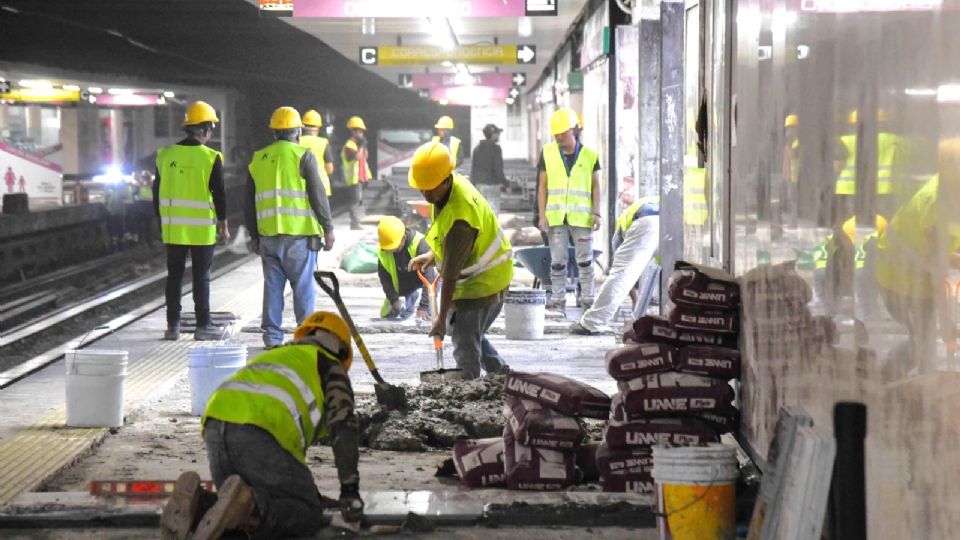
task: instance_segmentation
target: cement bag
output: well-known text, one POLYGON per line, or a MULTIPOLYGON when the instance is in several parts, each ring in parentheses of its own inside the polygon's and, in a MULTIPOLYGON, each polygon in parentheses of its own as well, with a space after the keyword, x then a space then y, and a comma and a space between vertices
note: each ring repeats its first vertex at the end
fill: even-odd
POLYGON ((739 350, 727 348, 706 346, 691 346, 682 348, 676 358, 674 368, 681 372, 727 380, 740 377, 741 358, 739 350))
POLYGON ((607 447, 614 449, 623 449, 639 447, 648 448, 654 445, 698 445, 719 440, 717 433, 704 423, 692 418, 654 418, 645 420, 635 420, 628 422, 611 421, 606 429, 605 440, 607 447))
POLYGON ((503 414, 506 420, 510 425, 517 441, 524 445, 540 448, 570 450, 574 449, 580 445, 583 435, 580 425, 575 418, 564 415, 533 401, 506 395, 504 399, 503 414))
MULTIPOLYGON (((706 345, 737 348, 737 336, 732 334, 707 332, 675 328, 667 319, 659 316, 646 315, 634 322, 633 327, 634 337, 630 337, 631 341, 644 342, 657 342, 680 347, 690 345, 706 345)), ((626 334, 623 339, 628 340, 626 334)))
POLYGON ((633 416, 673 416, 705 411, 716 411, 728 406, 733 398, 733 389, 725 382, 717 379, 675 372, 665 372, 645 376, 628 382, 618 381, 618 387, 622 396, 622 403, 626 414, 633 416))
POLYGON ((341 268, 349 273, 373 273, 377 271, 378 263, 377 247, 374 245, 371 246, 361 242, 345 253, 341 261, 341 268))
POLYGON ((668 294, 671 300, 677 305, 697 308, 710 308, 727 310, 737 308, 740 302, 740 287, 733 276, 722 270, 678 261, 668 283, 668 294))
POLYGON ((739 411, 732 406, 722 408, 718 411, 705 411, 697 413, 693 416, 703 422, 718 434, 731 433, 738 429, 740 416, 739 411))
POLYGON ((537 246, 543 244, 543 239, 540 231, 537 227, 527 226, 514 230, 508 237, 512 246, 516 247, 521 246, 537 246))
POLYGON ((509 489, 541 491, 561 490, 575 483, 575 453, 526 446, 516 442, 511 426, 507 424, 504 429, 504 466, 506 484, 509 489))
POLYGON ((610 398, 598 389, 567 377, 550 373, 528 373, 511 371, 506 377, 503 393, 538 402, 547 407, 567 415, 601 419, 605 419, 609 416, 610 398))
POLYGON ((613 474, 651 472, 653 464, 651 448, 645 447, 637 447, 621 449, 612 448, 604 443, 599 446, 596 453, 596 465, 601 477, 607 477, 613 474))
POLYGON ((691 308, 678 305, 673 305, 668 314, 668 319, 674 328, 678 330, 689 330, 707 332, 736 333, 738 328, 739 316, 737 311, 706 310, 702 308, 691 308))
POLYGON ((489 438, 487 439, 458 439, 454 441, 453 450, 453 458, 454 464, 463 486, 473 488, 504 485, 504 446, 502 438, 489 438))
POLYGON ((642 344, 629 344, 624 347, 610 350, 606 354, 605 359, 607 372, 614 379, 625 381, 647 374, 670 370, 673 365, 673 359, 677 352, 675 348, 662 343, 646 343, 642 344))
POLYGON ((654 493, 654 483, 651 472, 624 472, 622 473, 612 473, 601 478, 601 484, 604 492, 613 493, 629 493, 650 494, 654 493))
POLYGON ((581 445, 576 452, 576 466, 582 473, 582 482, 598 482, 601 476, 597 465, 597 454, 603 443, 597 442, 589 442, 581 445))

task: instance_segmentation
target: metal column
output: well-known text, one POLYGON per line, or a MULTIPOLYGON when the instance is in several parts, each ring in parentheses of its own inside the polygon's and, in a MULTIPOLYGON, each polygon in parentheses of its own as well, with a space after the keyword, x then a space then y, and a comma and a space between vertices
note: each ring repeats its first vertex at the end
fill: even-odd
POLYGON ((684 47, 685 5, 683 1, 663 0, 660 5, 661 44, 660 69, 661 92, 660 97, 660 251, 662 271, 661 276, 661 310, 663 310, 667 296, 667 285, 675 263, 683 255, 683 179, 684 165, 683 161, 684 147, 684 47))

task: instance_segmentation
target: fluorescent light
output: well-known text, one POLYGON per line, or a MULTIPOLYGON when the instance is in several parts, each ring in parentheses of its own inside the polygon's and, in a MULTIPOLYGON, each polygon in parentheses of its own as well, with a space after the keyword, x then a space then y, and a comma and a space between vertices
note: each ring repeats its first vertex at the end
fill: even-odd
POLYGON ((103 91, 103 89, 99 87, 88 87, 88 92, 92 94, 101 94, 103 91))
POLYGON ((159 105, 163 105, 166 103, 166 99, 162 94, 158 99, 157 97, 156 103, 159 105))
POLYGON ((909 96, 920 97, 930 97, 939 95, 937 89, 931 88, 908 88, 904 90, 904 94, 909 96))
POLYGON ((806 59, 808 56, 809 58, 810 48, 808 45, 801 45, 803 44, 797 46, 797 59, 806 59))
POLYGON ((128 95, 134 92, 132 89, 124 88, 108 88, 108 93, 112 95, 128 95))
POLYGON ((66 84, 62 86, 63 89, 69 91, 79 91, 80 87, 78 85, 70 84, 66 84))
POLYGON ((171 91, 164 91, 162 94, 163 97, 169 99, 171 99, 175 97, 175 93, 171 91))
POLYGON ((454 84, 461 86, 465 86, 474 85, 475 83, 474 77, 465 71, 462 71, 457 73, 454 77, 454 84))
POLYGON ((449 68, 454 66, 453 62, 452 62, 448 60, 445 60, 441 62, 441 66, 449 68))
POLYGON ((18 82, 21 87, 35 89, 52 89, 53 85, 50 81, 46 80, 22 80, 18 82))
POLYGON ((519 17, 518 20, 518 35, 522 37, 530 37, 533 32, 532 21, 532 17, 519 17))
POLYGON ((445 98, 440 98, 438 101, 439 104, 443 106, 445 106, 449 104, 449 101, 445 98))
POLYGON ((509 97, 505 99, 505 101, 507 105, 512 105, 516 102, 515 98, 509 97))
POLYGON ((937 101, 941 103, 955 103, 960 102, 960 84, 952 84, 942 85, 937 88, 937 101))
POLYGON ((375 19, 370 17, 366 17, 361 19, 361 31, 362 35, 375 35, 376 31, 375 19))

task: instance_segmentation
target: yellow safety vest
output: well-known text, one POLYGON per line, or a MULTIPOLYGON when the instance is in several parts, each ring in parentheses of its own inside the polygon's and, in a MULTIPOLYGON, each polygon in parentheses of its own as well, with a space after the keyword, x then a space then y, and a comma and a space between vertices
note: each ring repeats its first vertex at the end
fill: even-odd
POLYGON ((792 150, 790 164, 790 181, 795 184, 798 184, 799 174, 799 140, 794 140, 790 146, 792 150))
POLYGON ((306 181, 300 174, 300 162, 307 149, 299 144, 284 140, 277 140, 272 144, 256 152, 249 166, 249 171, 254 181, 258 231, 261 236, 291 235, 296 236, 321 236, 323 231, 316 218, 306 191, 306 181))
POLYGON ((218 387, 208 400, 202 423, 212 418, 231 423, 254 425, 270 433, 280 445, 300 461, 304 463, 306 448, 326 435, 324 394, 317 364, 318 353, 339 364, 336 357, 321 347, 310 345, 287 345, 260 354, 218 387))
MULTIPOLYGON (((380 264, 385 270, 391 278, 394 289, 399 293, 399 279, 394 251, 385 251, 378 248, 378 259, 380 264)), ((424 238, 424 235, 415 231, 412 239, 407 246, 407 251, 411 259, 417 257, 417 250, 420 243, 424 238)), ((381 317, 386 317, 390 309, 389 301, 385 301, 381 309, 381 317)))
POLYGON ((877 182, 877 195, 884 195, 892 194, 894 190, 893 177, 893 170, 903 139, 897 135, 887 132, 879 132, 878 137, 877 145, 878 159, 877 182))
POLYGON ((628 229, 631 227, 635 220, 635 216, 642 206, 649 204, 655 204, 659 205, 659 197, 646 197, 636 201, 626 208, 618 217, 616 221, 616 228, 620 233, 621 235, 625 235, 628 229))
POLYGON ((137 193, 137 199, 143 201, 152 201, 153 197, 153 189, 149 186, 140 186, 137 193))
POLYGON ((479 233, 455 287, 453 300, 483 298, 497 293, 509 287, 513 274, 511 245, 500 227, 496 216, 487 202, 471 183, 461 175, 455 173, 448 201, 441 211, 435 214, 435 218, 426 234, 426 239, 436 257, 438 264, 442 265, 444 241, 455 221, 464 220, 479 233))
POLYGON ((319 176, 323 184, 327 196, 330 197, 332 194, 332 190, 329 177, 326 170, 325 153, 329 143, 327 138, 311 135, 301 135, 299 141, 301 145, 309 149, 316 159, 318 164, 319 176))
POLYGON ((703 226, 707 221, 709 212, 706 195, 706 173, 705 168, 686 166, 684 172, 684 193, 683 206, 684 224, 691 226, 703 226))
MULTIPOLYGON (((450 136, 448 148, 450 152, 454 162, 455 167, 457 164, 457 158, 461 144, 461 140, 454 136, 450 136)), ((435 135, 432 139, 433 142, 441 142, 440 137, 435 135)))
POLYGON ((576 160, 568 176, 558 143, 554 142, 544 146, 543 155, 547 178, 547 191, 545 216, 549 226, 562 226, 565 220, 569 225, 579 227, 593 227, 592 181, 593 173, 598 157, 597 153, 582 145, 576 160))
POLYGON ((841 136, 840 140, 846 150, 846 161, 835 183, 835 194, 840 195, 854 195, 856 192, 856 168, 857 136, 852 134, 841 136))
POLYGON ((156 162, 156 166, 160 174, 159 206, 163 243, 175 245, 213 245, 216 241, 216 214, 209 186, 211 173, 220 153, 203 145, 189 146, 175 144, 158 150, 156 162))
MULTIPOLYGON (((357 165, 358 159, 351 160, 346 157, 346 149, 350 149, 359 154, 360 150, 354 139, 349 139, 341 150, 341 161, 344 179, 347 186, 357 185, 360 181, 360 170, 357 165)), ((365 157, 362 161, 365 168, 367 181, 372 180, 372 173, 365 157)))

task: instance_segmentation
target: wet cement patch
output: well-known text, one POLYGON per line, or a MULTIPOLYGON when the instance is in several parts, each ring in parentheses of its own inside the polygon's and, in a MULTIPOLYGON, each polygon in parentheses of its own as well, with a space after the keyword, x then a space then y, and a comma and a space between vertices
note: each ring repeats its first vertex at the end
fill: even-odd
POLYGON ((613 503, 597 504, 566 503, 562 504, 534 504, 522 502, 503 503, 493 503, 486 505, 483 525, 490 527, 505 525, 525 527, 550 526, 606 527, 610 526, 648 528, 655 527, 655 513, 650 506, 640 506, 622 501, 613 503))

